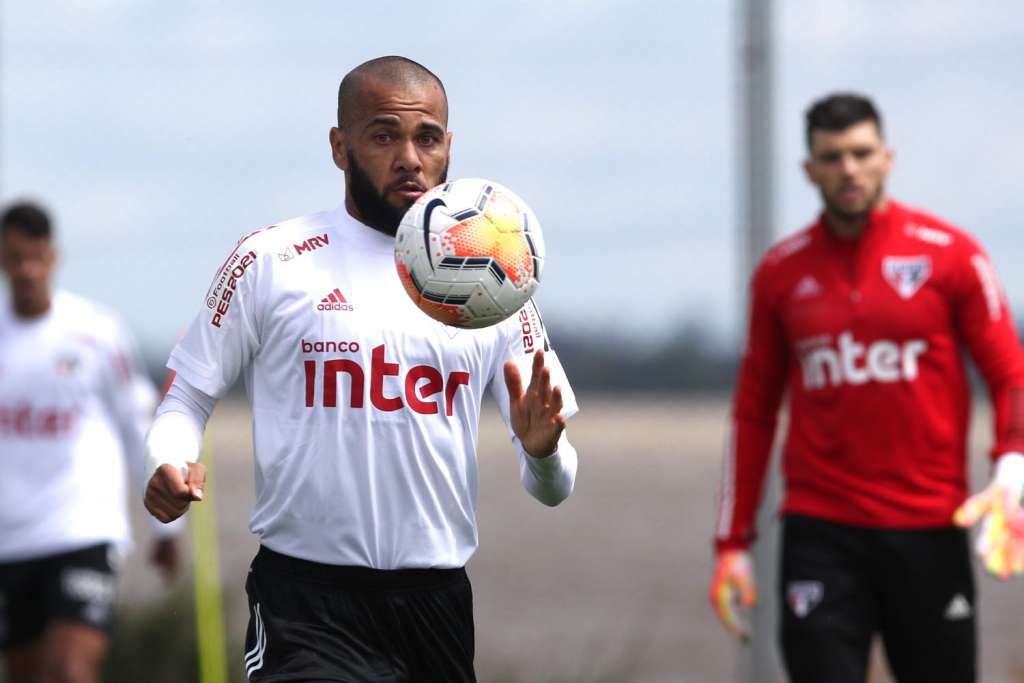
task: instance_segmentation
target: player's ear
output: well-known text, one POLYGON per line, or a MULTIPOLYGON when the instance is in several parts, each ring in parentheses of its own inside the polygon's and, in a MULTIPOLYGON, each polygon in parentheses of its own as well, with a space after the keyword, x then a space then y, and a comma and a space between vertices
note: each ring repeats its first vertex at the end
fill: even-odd
POLYGON ((48 271, 48 275, 52 276, 53 271, 59 263, 59 253, 52 240, 48 239, 43 258, 44 258, 44 264, 48 271))
POLYGON ((451 146, 453 138, 453 132, 449 131, 445 134, 446 154, 446 168, 450 168, 451 162, 451 146))
POLYGON ((813 184, 817 184, 814 172, 814 161, 809 157, 802 162, 802 167, 807 178, 813 184))
POLYGON ((336 127, 331 127, 329 137, 333 160, 336 166, 343 171, 348 171, 348 157, 346 151, 345 135, 343 129, 336 127))

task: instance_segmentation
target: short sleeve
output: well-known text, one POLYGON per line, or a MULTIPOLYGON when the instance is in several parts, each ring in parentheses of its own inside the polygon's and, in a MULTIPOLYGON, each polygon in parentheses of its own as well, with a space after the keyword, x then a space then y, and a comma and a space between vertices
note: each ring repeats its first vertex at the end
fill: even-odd
POLYGON ((167 367, 179 375, 189 384, 212 397, 219 398, 233 385, 241 372, 252 360, 259 347, 259 338, 256 311, 256 272, 260 266, 253 235, 242 239, 216 272, 204 299, 202 308, 172 352, 167 367))

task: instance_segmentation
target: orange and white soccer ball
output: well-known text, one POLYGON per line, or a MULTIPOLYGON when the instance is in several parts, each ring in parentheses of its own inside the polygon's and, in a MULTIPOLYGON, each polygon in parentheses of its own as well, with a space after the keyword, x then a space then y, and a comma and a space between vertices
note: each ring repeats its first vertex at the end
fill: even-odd
POLYGON ((482 179, 459 179, 438 186, 423 194, 405 214, 396 234, 395 253, 396 267, 405 289, 418 307, 430 316, 448 325, 466 328, 479 328, 495 324, 517 312, 535 292, 540 282, 544 260, 544 245, 539 222, 528 206, 515 194, 496 182, 482 179))

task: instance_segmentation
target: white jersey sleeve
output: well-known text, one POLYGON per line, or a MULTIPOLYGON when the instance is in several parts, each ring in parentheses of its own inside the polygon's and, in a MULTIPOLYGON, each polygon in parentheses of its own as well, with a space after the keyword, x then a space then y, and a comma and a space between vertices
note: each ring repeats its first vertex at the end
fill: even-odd
MULTIPOLYGON (((106 403, 121 438, 130 494, 129 499, 137 505, 148 480, 145 464, 146 453, 145 438, 152 422, 158 398, 158 394, 152 382, 144 373, 133 337, 118 319, 113 319, 109 336, 107 369, 108 373, 106 403)), ((148 520, 151 528, 160 536, 176 535, 181 529, 181 523, 162 525, 150 516, 148 520)))
POLYGON ((556 505, 569 496, 573 490, 579 457, 563 431, 556 452, 545 458, 535 458, 526 453, 513 431, 510 416, 510 400, 503 373, 505 362, 512 361, 517 367, 525 387, 531 381, 534 352, 543 349, 545 366, 549 368, 552 386, 560 387, 563 399, 563 407, 560 414, 567 419, 579 412, 576 397, 556 353, 550 345, 542 319, 535 303, 531 299, 517 314, 502 323, 507 339, 504 354, 500 356, 492 371, 489 388, 497 403, 500 413, 518 453, 520 468, 520 478, 524 487, 534 498, 547 505, 556 505))
POLYGON ((191 323, 184 336, 171 353, 168 366, 192 386, 212 397, 219 398, 234 384, 242 370, 249 366, 260 345, 259 328, 256 313, 256 286, 258 258, 255 243, 258 239, 258 231, 242 238, 217 271, 204 300, 204 308, 191 323))
POLYGON ((123 446, 123 454, 133 490, 141 490, 143 479, 144 438, 153 414, 156 403, 156 390, 142 371, 133 338, 120 321, 111 315, 105 337, 104 351, 105 361, 101 366, 104 376, 102 397, 116 426, 123 446))
POLYGON ((201 451, 203 434, 216 400, 188 384, 182 377, 175 377, 160 405, 146 440, 146 475, 150 478, 161 465, 170 464, 182 471, 183 478, 187 478, 187 463, 198 461, 201 451))

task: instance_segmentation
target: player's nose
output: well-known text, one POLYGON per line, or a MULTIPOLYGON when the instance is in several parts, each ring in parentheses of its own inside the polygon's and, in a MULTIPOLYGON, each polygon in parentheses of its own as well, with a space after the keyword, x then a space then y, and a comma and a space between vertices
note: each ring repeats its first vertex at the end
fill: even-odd
POLYGON ((856 157, 852 154, 845 154, 840 157, 840 167, 844 175, 849 176, 853 175, 857 170, 859 165, 856 157))
POLYGON ((412 171, 417 172, 421 170, 422 166, 415 143, 410 139, 397 146, 395 160, 395 169, 406 172, 412 171))

